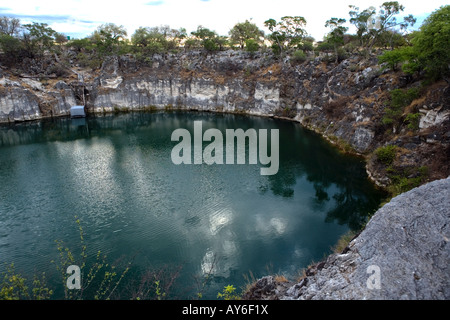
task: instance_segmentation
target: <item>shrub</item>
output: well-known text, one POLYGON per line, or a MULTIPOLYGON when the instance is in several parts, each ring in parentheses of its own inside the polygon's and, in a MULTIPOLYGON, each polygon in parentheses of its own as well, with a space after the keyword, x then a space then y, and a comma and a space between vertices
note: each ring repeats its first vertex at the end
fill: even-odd
POLYGON ((397 147, 393 145, 388 145, 386 146, 377 148, 375 151, 375 154, 377 158, 377 160, 381 162, 386 165, 390 165, 394 160, 396 156, 397 147))
POLYGON ((303 50, 297 50, 293 53, 292 58, 292 60, 297 63, 301 63, 307 60, 307 56, 303 50))
POLYGON ((236 288, 232 285, 227 285, 229 286, 225 286, 222 293, 219 292, 217 296, 219 298, 221 298, 225 300, 239 300, 241 299, 240 296, 235 293, 236 288))
POLYGON ((398 65, 406 60, 406 58, 404 54, 402 49, 395 49, 397 50, 388 51, 384 52, 378 59, 379 64, 386 63, 389 68, 394 71, 398 71, 398 65))
POLYGON ((407 127, 412 130, 418 130, 419 128, 419 123, 421 114, 419 113, 411 113, 406 116, 405 121, 406 122, 408 123, 407 127))
POLYGON ((399 121, 403 113, 405 107, 412 103, 411 102, 419 97, 419 89, 415 88, 412 88, 407 90, 397 89, 391 91, 391 98, 389 103, 389 107, 385 108, 385 113, 382 119, 382 123, 385 125, 396 125, 399 121))
POLYGON ((247 39, 245 42, 245 49, 247 52, 254 53, 258 51, 259 49, 259 45, 257 41, 253 39, 247 39))
POLYGON ((29 284, 30 284, 28 280, 18 273, 16 272, 14 264, 8 266, 6 271, 2 275, 3 280, 0 283, 0 300, 12 300, 29 299, 38 300, 49 299, 53 293, 46 285, 46 280, 45 273, 42 273, 41 278, 35 275, 33 280, 31 284, 32 287, 30 291, 29 284))
POLYGON ((423 166, 421 167, 399 168, 395 169, 393 168, 389 168, 388 173, 389 178, 391 179, 392 183, 388 188, 392 195, 394 196, 408 191, 423 184, 427 180, 428 174, 428 167, 423 166))

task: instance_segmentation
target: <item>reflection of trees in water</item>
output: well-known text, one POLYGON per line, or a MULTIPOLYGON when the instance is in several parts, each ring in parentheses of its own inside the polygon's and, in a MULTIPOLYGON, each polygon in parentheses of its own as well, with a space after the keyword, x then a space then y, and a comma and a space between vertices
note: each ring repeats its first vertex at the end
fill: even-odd
POLYGON ((372 213, 377 206, 382 195, 367 179, 365 169, 361 160, 355 157, 341 154, 316 134, 307 131, 298 126, 286 127, 286 130, 280 131, 280 169, 277 175, 269 177, 270 190, 276 195, 287 197, 293 197, 296 180, 305 175, 307 180, 311 183, 314 189, 314 205, 325 209, 332 200, 335 204, 332 209, 327 211, 326 222, 336 221, 340 224, 348 224, 351 229, 359 229, 366 220, 368 214, 372 213))

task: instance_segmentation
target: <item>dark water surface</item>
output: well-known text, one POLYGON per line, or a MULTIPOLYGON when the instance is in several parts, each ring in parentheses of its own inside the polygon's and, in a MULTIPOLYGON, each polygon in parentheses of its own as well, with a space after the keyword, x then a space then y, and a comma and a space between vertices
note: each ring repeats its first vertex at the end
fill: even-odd
MULTIPOLYGON (((100 250, 112 262, 121 257, 132 262, 132 270, 122 284, 130 290, 132 279, 141 279, 139 273, 149 269, 179 271, 171 289, 164 298, 191 299, 200 291, 203 298, 214 299, 224 286, 231 284, 239 288, 247 283, 243 275, 258 277, 275 273, 294 278, 301 268, 324 257, 339 238, 350 229, 357 229, 378 206, 383 195, 368 181, 362 159, 341 154, 317 135, 292 122, 264 118, 205 113, 133 113, 94 117, 78 120, 63 118, 0 127, 0 271, 5 271, 5 264, 14 263, 16 270, 30 278, 36 273, 46 272, 49 282, 57 287, 54 298, 61 298, 63 283, 52 260, 58 261, 58 251, 54 240, 62 240, 76 255, 81 248, 79 231, 75 216, 79 217, 90 262, 100 250), (216 128, 225 133, 225 129, 279 129, 280 166, 277 175, 261 176, 259 165, 173 165, 170 152, 177 143, 170 140, 174 129, 185 128, 192 131, 194 120, 203 120, 203 129, 216 128)), ((160 275, 161 281, 169 282, 172 276, 160 275)), ((130 295, 123 293, 120 298, 129 299, 130 295)))

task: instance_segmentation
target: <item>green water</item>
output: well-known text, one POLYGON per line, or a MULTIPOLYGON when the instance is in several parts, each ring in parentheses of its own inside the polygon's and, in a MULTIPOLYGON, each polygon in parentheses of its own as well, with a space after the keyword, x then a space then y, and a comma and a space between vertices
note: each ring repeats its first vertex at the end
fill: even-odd
POLYGON ((174 280, 165 297, 171 299, 192 299, 200 291, 204 299, 214 299, 224 286, 231 284, 238 288, 246 284, 245 275, 257 278, 271 273, 281 274, 293 279, 300 269, 330 253, 330 249, 348 229, 357 229, 378 206, 383 195, 368 180, 361 159, 340 154, 319 136, 304 129, 298 123, 264 118, 205 113, 175 113, 135 113, 90 117, 78 120, 63 118, 0 127, 0 271, 5 271, 5 264, 14 263, 16 270, 30 278, 45 271, 50 285, 55 286, 55 298, 61 298, 64 283, 51 260, 58 261, 58 251, 54 240, 61 240, 76 254, 80 252, 80 237, 75 215, 79 218, 88 252, 88 262, 93 262, 99 250, 111 260, 132 261, 132 269, 122 283, 125 291, 117 298, 128 299, 135 282, 150 269, 166 284, 174 280), (261 176, 259 165, 174 165, 170 153, 176 142, 171 141, 171 133, 178 128, 192 129, 195 120, 202 120, 203 128, 232 129, 279 129, 279 172, 272 176, 261 176))

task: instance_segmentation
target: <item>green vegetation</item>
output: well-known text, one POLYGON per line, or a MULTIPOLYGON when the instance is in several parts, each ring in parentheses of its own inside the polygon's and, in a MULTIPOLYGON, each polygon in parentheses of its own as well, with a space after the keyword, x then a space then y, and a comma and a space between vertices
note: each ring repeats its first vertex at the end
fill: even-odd
POLYGON ((282 54, 286 50, 290 48, 294 48, 299 45, 301 45, 303 40, 307 33, 304 28, 307 23, 305 18, 300 16, 286 16, 281 18, 281 21, 277 21, 274 19, 269 19, 264 22, 264 25, 272 32, 269 36, 269 38, 272 42, 272 49, 275 55, 282 54))
POLYGON ((392 182, 388 188, 390 193, 395 196, 408 191, 423 184, 428 176, 428 167, 424 166, 420 167, 398 168, 394 168, 390 166, 386 169, 388 176, 392 182))
POLYGON ((386 165, 391 165, 394 160, 396 156, 397 147, 393 145, 388 145, 386 146, 377 148, 375 151, 376 156, 379 161, 386 165))
POLYGON ((408 34, 408 28, 414 25, 417 20, 409 14, 400 21, 396 18, 405 11, 405 7, 396 1, 388 1, 379 6, 362 9, 354 5, 349 6, 348 17, 332 17, 324 23, 331 30, 324 38, 317 40, 308 35, 306 28, 307 22, 304 17, 287 15, 279 19, 269 18, 264 23, 264 27, 270 31, 266 34, 251 20, 237 23, 231 28, 227 36, 218 35, 215 31, 202 26, 189 33, 183 28, 176 30, 168 26, 140 27, 130 35, 124 27, 110 23, 102 24, 87 38, 68 40, 66 36, 57 32, 44 23, 34 23, 22 25, 18 19, 6 17, 0 18, 0 60, 7 65, 14 65, 26 58, 42 59, 46 53, 55 54, 68 61, 68 50, 76 55, 74 60, 72 55, 70 59, 83 67, 99 69, 106 56, 130 54, 143 63, 151 63, 153 55, 190 50, 201 50, 210 54, 223 50, 245 50, 253 55, 260 51, 271 49, 275 56, 291 55, 295 63, 306 61, 307 52, 325 53, 325 61, 337 63, 352 53, 357 52, 364 54, 370 53, 375 47, 392 49, 380 56, 380 63, 385 63, 387 68, 411 74, 424 72, 433 80, 448 77, 450 58, 448 49, 449 45, 449 5, 442 7, 431 15, 422 26, 420 31, 408 34), (356 34, 347 34, 349 24, 356 26, 356 34))
POLYGON ((425 182, 428 176, 428 169, 426 166, 418 167, 411 166, 403 167, 397 167, 394 162, 397 155, 401 152, 397 146, 393 145, 387 145, 376 149, 374 153, 377 161, 383 164, 385 167, 387 177, 391 180, 391 182, 387 189, 392 197, 412 189, 419 186, 425 182))
POLYGON ((219 298, 225 300, 239 300, 241 299, 240 295, 239 295, 235 293, 236 289, 233 285, 228 285, 224 287, 223 291, 218 293, 217 298, 219 298))
POLYGON ((447 79, 450 75, 450 53, 448 49, 450 46, 450 5, 442 7, 431 14, 422 25, 419 31, 413 33, 410 38, 410 45, 386 52, 380 57, 380 63, 387 63, 389 67, 396 70, 401 63, 403 72, 411 75, 418 73, 424 73, 430 79, 434 81, 441 79, 447 79))
POLYGON ((294 62, 302 63, 307 60, 307 56, 305 52, 302 50, 297 50, 293 53, 292 58, 294 62))
POLYGON ((33 288, 29 288, 27 279, 22 276, 16 272, 14 264, 12 264, 7 267, 7 271, 2 274, 2 279, 0 283, 0 300, 19 300, 23 299, 42 300, 49 299, 53 293, 46 285, 45 272, 39 277, 35 275, 31 284, 33 288))
MULTIPOLYGON (((390 92, 391 99, 390 100, 389 105, 385 110, 385 114, 381 121, 385 125, 391 126, 395 129, 399 127, 402 123, 401 119, 402 119, 404 112, 406 106, 410 105, 412 101, 418 98, 420 94, 420 90, 417 88, 411 88, 407 90, 395 89, 390 92)), ((408 121, 412 121, 415 116, 407 116, 408 121)), ((418 127, 418 122, 414 122, 413 126, 410 128, 414 128, 416 124, 418 127)))
POLYGON ((349 14, 351 18, 350 23, 354 24, 357 29, 357 37, 361 45, 371 50, 381 39, 386 39, 392 44, 396 33, 393 29, 398 28, 402 31, 406 31, 409 26, 413 26, 417 20, 412 15, 408 15, 402 22, 398 22, 396 18, 397 15, 404 11, 405 7, 396 1, 391 1, 389 2, 384 2, 377 11, 375 7, 370 7, 361 11, 360 11, 359 7, 352 5, 349 6, 351 10, 349 14))
POLYGON ((26 278, 17 272, 14 264, 7 265, 0 279, 0 300, 46 300, 54 298, 55 290, 63 288, 65 300, 93 300, 130 299, 136 300, 149 299, 161 300, 168 298, 168 293, 178 275, 179 270, 172 270, 164 269, 154 271, 148 270, 141 273, 141 278, 137 280, 133 277, 127 277, 132 271, 132 260, 127 262, 120 262, 124 259, 119 259, 113 263, 108 262, 108 257, 100 251, 95 254, 95 258, 89 258, 88 249, 85 244, 83 231, 80 220, 75 219, 79 229, 80 241, 80 247, 74 250, 65 246, 63 242, 57 240, 56 245, 59 255, 59 261, 51 261, 55 266, 56 270, 61 276, 61 287, 57 286, 54 291, 48 287, 45 273, 34 275, 32 280, 26 278), (68 273, 68 266, 78 266, 80 271, 80 289, 70 289, 67 284, 72 274, 68 273), (127 287, 123 284, 127 282, 127 287))
POLYGON ((229 42, 233 45, 238 45, 242 50, 245 46, 250 52, 254 51, 254 45, 262 43, 261 39, 264 37, 264 32, 257 27, 256 24, 250 22, 247 20, 243 23, 238 23, 229 31, 230 38, 229 42), (248 46, 249 44, 253 45, 253 49, 248 46))
POLYGON ((343 45, 344 43, 344 35, 348 28, 343 26, 343 24, 347 21, 344 19, 332 18, 326 22, 325 27, 330 27, 332 31, 328 34, 327 38, 327 42, 334 47, 335 55, 335 62, 337 63, 339 59, 338 51, 338 47, 343 45))

